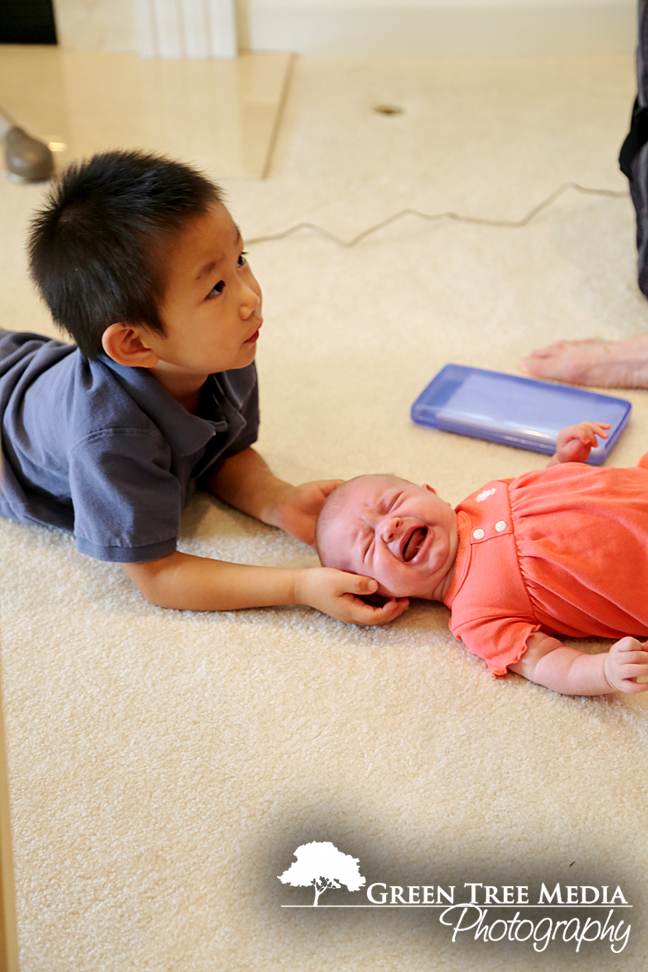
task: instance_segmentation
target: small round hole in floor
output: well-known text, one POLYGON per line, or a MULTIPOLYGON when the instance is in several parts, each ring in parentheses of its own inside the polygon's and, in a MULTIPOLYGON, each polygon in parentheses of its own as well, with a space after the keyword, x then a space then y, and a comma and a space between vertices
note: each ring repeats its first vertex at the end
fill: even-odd
POLYGON ((394 105, 385 104, 383 105, 378 105, 373 108, 374 112, 385 115, 393 115, 400 114, 404 112, 404 108, 394 105))

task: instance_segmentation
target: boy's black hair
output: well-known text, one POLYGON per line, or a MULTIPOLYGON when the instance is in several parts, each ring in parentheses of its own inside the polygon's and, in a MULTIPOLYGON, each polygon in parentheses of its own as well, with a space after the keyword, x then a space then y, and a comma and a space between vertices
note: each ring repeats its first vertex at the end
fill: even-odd
POLYGON ((166 331, 159 312, 165 289, 165 248, 189 220, 206 212, 209 206, 222 201, 222 190, 191 166, 159 156, 136 151, 110 151, 68 166, 52 189, 45 207, 35 215, 31 227, 29 249, 31 274, 56 323, 65 329, 89 358, 102 353, 101 337, 107 326, 116 322, 142 325, 160 334, 166 331))

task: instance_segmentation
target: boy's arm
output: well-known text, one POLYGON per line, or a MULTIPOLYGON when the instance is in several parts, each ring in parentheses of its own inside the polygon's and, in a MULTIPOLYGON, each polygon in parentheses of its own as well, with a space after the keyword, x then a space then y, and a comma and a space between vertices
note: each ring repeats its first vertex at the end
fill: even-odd
POLYGON ((327 568, 289 569, 240 565, 193 556, 177 551, 167 557, 144 563, 120 564, 124 571, 148 600, 162 607, 196 611, 229 610, 276 605, 303 604, 316 608, 342 621, 366 625, 381 624, 393 620, 405 611, 409 605, 407 599, 392 599, 379 608, 367 604, 360 598, 376 592, 377 583, 372 579, 327 568))
POLYGON ((557 438, 556 454, 548 461, 547 466, 570 462, 579 462, 584 463, 589 457, 592 448, 597 446, 597 436, 608 439, 608 435, 605 430, 611 427, 608 423, 598 423, 585 421, 578 424, 567 427, 560 432, 557 438))
MULTIPOLYGON (((361 598, 374 593, 379 585, 372 579, 327 568, 290 569, 240 565, 189 555, 177 551, 167 557, 143 563, 121 564, 122 568, 149 601, 163 607, 197 611, 229 610, 277 605, 301 604, 308 605, 345 622, 370 625, 387 623, 402 614, 409 606, 407 598, 392 599, 379 607, 365 603, 361 598)), ((259 454, 249 448, 225 460, 222 467, 208 480, 208 487, 218 496, 231 505, 271 525, 281 527, 306 542, 313 542, 317 516, 326 496, 339 484, 338 480, 292 486, 275 477, 259 454)))
POLYGON ((250 447, 228 458, 220 469, 207 480, 208 488, 212 493, 232 506, 270 525, 279 527, 310 546, 314 543, 317 517, 326 498, 343 480, 320 481, 294 486, 279 479, 272 473, 264 459, 250 447))
POLYGON ((529 640, 527 650, 518 663, 508 668, 528 679, 560 693, 568 695, 601 695, 616 691, 628 693, 638 693, 648 691, 648 682, 638 683, 636 678, 648 675, 648 652, 644 650, 645 646, 634 638, 625 637, 611 646, 609 652, 592 655, 565 646, 556 639, 537 631, 529 640))

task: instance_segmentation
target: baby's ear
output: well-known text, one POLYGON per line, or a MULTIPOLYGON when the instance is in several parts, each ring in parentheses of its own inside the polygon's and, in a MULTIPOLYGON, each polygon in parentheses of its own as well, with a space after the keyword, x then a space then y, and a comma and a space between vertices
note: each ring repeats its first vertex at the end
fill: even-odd
POLYGON ((428 484, 424 484, 423 488, 427 490, 436 495, 438 495, 437 494, 436 490, 429 485, 428 484))

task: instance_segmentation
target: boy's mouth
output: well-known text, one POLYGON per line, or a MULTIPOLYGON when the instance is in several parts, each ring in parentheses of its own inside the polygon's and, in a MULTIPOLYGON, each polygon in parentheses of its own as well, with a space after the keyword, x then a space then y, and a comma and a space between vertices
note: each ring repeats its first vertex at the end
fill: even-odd
POLYGON ((404 562, 409 563, 414 559, 420 550, 427 536, 428 530, 424 527, 414 527, 406 537, 401 551, 401 555, 404 562))
POLYGON ((259 336, 260 325, 259 328, 243 343, 247 344, 251 344, 254 343, 258 340, 259 336))

